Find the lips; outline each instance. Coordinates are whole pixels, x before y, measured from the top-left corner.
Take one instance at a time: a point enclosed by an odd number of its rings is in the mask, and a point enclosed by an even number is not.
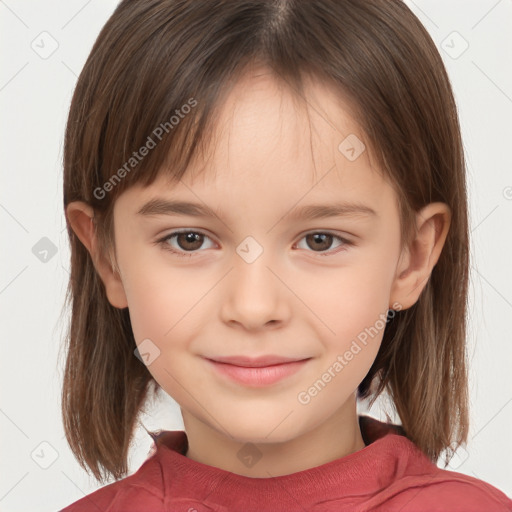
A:
[[[223,363],[243,367],[251,367],[255,368],[260,367],[265,367],[299,361],[302,361],[310,358],[292,358],[273,355],[267,355],[254,358],[243,356],[237,356],[219,357],[207,358],[215,362]]]
[[[204,358],[208,365],[215,373],[223,378],[241,385],[249,387],[258,388],[268,386],[274,384],[291,376],[304,367],[311,358],[290,358],[271,355],[273,356],[263,356],[256,358],[252,358],[244,356],[218,357],[214,359],[208,358]]]

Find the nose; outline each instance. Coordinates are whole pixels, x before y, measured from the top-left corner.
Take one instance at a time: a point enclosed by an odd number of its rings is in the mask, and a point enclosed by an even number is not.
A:
[[[251,330],[275,328],[288,322],[290,317],[290,299],[293,295],[286,285],[278,268],[270,263],[264,252],[256,260],[249,263],[240,257],[234,258],[234,267],[225,279],[223,286],[224,299],[222,303],[221,315],[224,322]]]

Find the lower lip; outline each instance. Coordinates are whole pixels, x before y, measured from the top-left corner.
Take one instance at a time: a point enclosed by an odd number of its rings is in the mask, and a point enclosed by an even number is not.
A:
[[[286,363],[263,367],[246,367],[231,365],[233,364],[222,363],[208,359],[205,360],[220,373],[243,385],[254,387],[263,387],[271,385],[295,373],[304,366],[308,359]]]

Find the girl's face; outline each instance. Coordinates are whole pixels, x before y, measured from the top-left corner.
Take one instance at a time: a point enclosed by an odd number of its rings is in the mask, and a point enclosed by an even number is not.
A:
[[[134,186],[119,196],[114,209],[116,255],[135,339],[150,372],[163,389],[181,405],[185,423],[197,421],[240,442],[279,442],[292,440],[322,424],[348,404],[354,405],[354,392],[370,368],[380,346],[388,308],[401,309],[394,304],[393,289],[399,259],[400,229],[397,202],[393,189],[370,164],[369,153],[358,144],[362,134],[335,93],[321,83],[310,81],[308,97],[310,120],[268,73],[246,76],[232,90],[221,110],[213,155],[204,162],[197,162],[179,184],[171,184],[163,175],[149,187]],[[211,359],[234,357],[274,356],[304,361],[295,365],[294,371],[275,381],[242,382],[224,373]],[[360,210],[347,207],[357,204]]]

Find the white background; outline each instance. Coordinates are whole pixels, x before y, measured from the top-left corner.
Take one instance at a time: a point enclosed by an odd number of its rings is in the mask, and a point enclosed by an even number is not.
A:
[[[0,511],[54,511],[94,491],[99,485],[78,466],[65,442],[60,414],[60,392],[63,358],[58,358],[67,312],[60,316],[69,272],[69,254],[62,203],[62,152],[65,121],[76,79],[99,32],[117,4],[112,0],[79,0],[32,2],[0,0],[1,63],[0,67],[1,151],[0,227],[1,231],[0,301],[2,356],[0,418],[1,446]],[[452,81],[460,113],[468,165],[472,246],[469,347],[472,425],[468,447],[458,453],[450,468],[483,479],[512,497],[512,339],[509,321],[512,317],[512,122],[512,75],[510,65],[512,50],[512,2],[508,0],[418,0],[406,2],[426,26],[441,52]],[[182,429],[178,406],[168,396],[142,419],[148,429]],[[150,448],[150,439],[143,430],[138,429],[130,461],[131,473],[139,467]],[[55,245],[56,254],[43,263],[31,250],[45,236]],[[45,49],[51,48],[52,37],[59,45],[49,58],[41,58],[31,46],[39,43],[45,37]],[[459,57],[465,40],[470,46]],[[380,408],[371,411],[380,418]],[[53,462],[46,470],[39,466]]]

